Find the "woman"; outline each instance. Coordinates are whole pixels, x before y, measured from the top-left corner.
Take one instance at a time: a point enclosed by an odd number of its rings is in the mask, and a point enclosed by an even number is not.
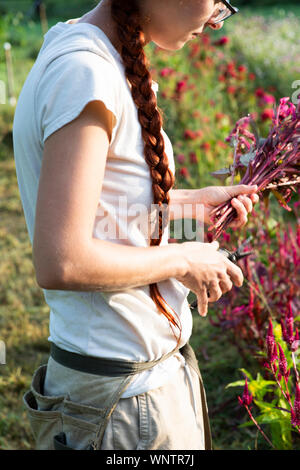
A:
[[[163,130],[156,100],[157,84],[152,82],[143,51],[144,45],[150,41],[167,50],[178,50],[207,27],[218,29],[224,23],[214,21],[224,17],[225,4],[208,0],[104,0],[80,19],[57,23],[46,35],[42,48],[20,94],[14,121],[14,148],[18,180],[26,222],[33,247],[33,259],[38,283],[50,308],[50,329],[51,355],[48,362],[35,372],[31,388],[24,397],[35,436],[37,449],[211,449],[210,431],[203,385],[195,356],[188,343],[192,328],[192,317],[186,297],[190,289],[197,295],[199,315],[206,316],[208,302],[215,302],[226,292],[243,283],[243,271],[218,252],[219,243],[191,242],[168,244],[168,220],[181,216],[179,208],[191,203],[193,218],[199,203],[204,207],[204,221],[208,222],[212,209],[230,197],[237,212],[235,227],[242,227],[258,198],[255,187],[210,187],[197,190],[172,190],[175,169],[171,143]],[[135,218],[137,207],[147,210]]]

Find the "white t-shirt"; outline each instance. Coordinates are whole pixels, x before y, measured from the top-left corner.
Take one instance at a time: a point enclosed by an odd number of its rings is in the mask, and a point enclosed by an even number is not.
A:
[[[134,204],[141,204],[150,211],[153,202],[152,181],[144,153],[144,146],[136,107],[131,96],[130,86],[125,76],[121,57],[104,32],[94,25],[83,23],[74,24],[59,22],[48,31],[38,56],[24,84],[17,103],[13,126],[13,138],[15,162],[20,193],[31,244],[33,240],[36,202],[44,143],[48,136],[76,118],[90,101],[101,100],[114,116],[114,126],[107,159],[103,184],[96,214],[93,233],[94,237],[132,246],[147,247],[149,243],[139,211],[134,212]],[[149,293],[149,285],[113,292],[52,290],[43,289],[45,300],[50,308],[50,340],[62,348],[76,353],[100,357],[141,361],[156,360],[177,346],[168,321],[158,310]],[[158,284],[162,296],[180,317],[182,325],[181,347],[188,341],[192,330],[192,315],[187,301],[188,289],[173,277]],[[123,396],[132,396],[163,385],[182,364],[182,356],[178,353],[162,363],[136,377]],[[175,172],[172,145],[163,131],[170,169]],[[117,227],[124,239],[112,239],[107,222]],[[164,232],[161,245],[168,245],[169,231],[168,226]],[[158,85],[153,81],[153,90],[157,93]]]

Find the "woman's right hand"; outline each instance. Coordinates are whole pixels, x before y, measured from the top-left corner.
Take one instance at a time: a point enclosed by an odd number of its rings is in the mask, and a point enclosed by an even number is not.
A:
[[[201,316],[207,316],[208,302],[214,302],[220,299],[223,294],[231,290],[234,285],[241,287],[244,279],[242,270],[228,259],[225,255],[218,251],[219,243],[215,241],[211,243],[191,242],[185,242],[181,244],[181,253],[185,260],[187,266],[184,275],[177,278],[180,282],[196,294],[198,303],[198,311]]]

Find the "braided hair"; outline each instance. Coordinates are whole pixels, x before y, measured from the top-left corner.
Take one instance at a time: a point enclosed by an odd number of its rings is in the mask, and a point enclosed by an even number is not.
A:
[[[131,93],[138,112],[138,118],[141,125],[145,159],[149,167],[151,176],[155,207],[158,208],[156,234],[158,231],[158,238],[151,237],[150,246],[156,246],[160,245],[165,227],[169,221],[169,205],[170,197],[168,193],[175,183],[175,178],[169,167],[169,162],[165,150],[164,138],[161,132],[163,121],[162,114],[158,108],[156,96],[152,89],[152,82],[151,75],[148,69],[149,63],[144,52],[145,36],[142,29],[137,0],[111,0],[111,16],[116,25],[117,34],[121,47],[121,55],[125,69],[125,75],[131,85]],[[162,297],[156,283],[151,283],[150,288],[150,295],[159,310],[168,320],[173,332],[175,327],[179,328],[180,334],[177,340],[178,345],[181,335],[181,325],[179,317],[171,307],[177,319],[166,307],[167,302]]]

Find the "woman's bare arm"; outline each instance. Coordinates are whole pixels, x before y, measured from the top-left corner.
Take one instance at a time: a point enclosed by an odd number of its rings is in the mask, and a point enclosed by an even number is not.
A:
[[[88,104],[78,118],[51,135],[45,142],[36,209],[36,216],[33,249],[33,259],[38,283],[42,288],[68,290],[99,290],[112,291],[157,282],[184,274],[185,262],[179,255],[179,245],[175,244],[161,247],[132,247],[93,238],[92,233],[98,202],[101,192],[109,143],[112,130],[112,115],[100,101],[93,101]]]

